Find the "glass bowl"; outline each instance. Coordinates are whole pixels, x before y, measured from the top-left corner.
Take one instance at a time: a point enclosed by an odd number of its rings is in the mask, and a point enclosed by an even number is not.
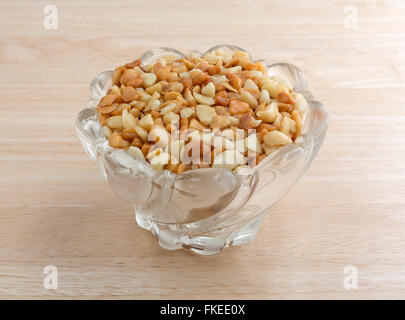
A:
[[[307,81],[302,71],[293,65],[285,63],[276,63],[268,66],[268,75],[282,74],[291,82],[295,90],[303,94],[308,104],[302,135],[291,145],[287,145],[269,155],[254,168],[244,175],[239,175],[227,169],[211,168],[192,170],[177,175],[167,170],[154,171],[147,162],[136,158],[126,151],[110,147],[103,133],[95,107],[112,85],[111,77],[112,71],[101,72],[90,84],[88,106],[78,114],[76,120],[77,133],[84,147],[91,159],[96,160],[115,193],[123,200],[133,205],[137,223],[154,234],[162,247],[171,250],[185,248],[204,255],[216,254],[224,248],[249,242],[255,238],[263,219],[271,206],[285,194],[301,177],[312,162],[324,139],[328,125],[328,113],[323,104],[313,99],[313,95],[307,89]],[[183,57],[182,52],[169,48],[156,48],[146,52],[141,58],[143,66],[169,53]],[[209,49],[207,52],[220,48],[231,52],[244,50],[235,46],[221,45]]]

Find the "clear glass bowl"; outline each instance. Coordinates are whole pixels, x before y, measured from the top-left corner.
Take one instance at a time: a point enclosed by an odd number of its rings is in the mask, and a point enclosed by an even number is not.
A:
[[[111,78],[112,71],[107,71],[100,74],[90,83],[88,106],[77,115],[76,129],[84,148],[92,159],[96,160],[115,193],[123,200],[133,205],[137,223],[154,234],[162,247],[172,250],[186,248],[203,255],[216,254],[226,247],[244,244],[254,239],[265,215],[269,212],[269,208],[287,192],[301,177],[312,162],[324,139],[328,124],[328,112],[322,103],[314,100],[312,95],[307,89],[307,81],[302,71],[293,65],[285,63],[276,63],[268,66],[268,75],[283,74],[293,85],[295,90],[303,94],[309,104],[301,137],[292,145],[288,145],[269,155],[246,175],[241,176],[227,169],[211,168],[188,171],[178,175],[166,170],[154,171],[147,162],[136,158],[124,150],[111,148],[103,133],[95,108],[101,98],[112,85]],[[169,52],[183,58],[182,53],[170,48],[156,48],[146,52],[141,58],[144,66]],[[244,50],[235,46],[222,45],[211,48],[206,52],[221,48],[229,51]]]

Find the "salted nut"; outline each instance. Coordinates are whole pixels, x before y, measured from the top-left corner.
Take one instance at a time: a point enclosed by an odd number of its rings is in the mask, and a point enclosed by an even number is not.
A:
[[[268,76],[266,66],[259,62],[252,62],[248,53],[241,51],[232,52],[224,49],[217,49],[202,56],[194,53],[185,59],[169,54],[149,64],[143,65],[140,59],[118,66],[112,74],[112,87],[100,100],[96,108],[98,112],[103,133],[111,147],[125,149],[133,157],[147,161],[154,170],[168,170],[177,174],[193,169],[214,167],[228,169],[240,172],[247,168],[255,166],[267,156],[285,145],[293,143],[302,133],[307,107],[307,103],[303,95],[295,91],[291,83],[282,75]]]

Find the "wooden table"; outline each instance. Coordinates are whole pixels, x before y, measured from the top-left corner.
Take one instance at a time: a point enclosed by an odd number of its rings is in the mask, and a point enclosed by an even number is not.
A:
[[[58,10],[58,30],[46,30],[43,26],[45,1],[17,1],[5,0],[0,3],[0,94],[1,104],[0,127],[0,297],[7,298],[286,298],[405,298],[405,6],[398,1],[289,1],[171,1],[52,1]],[[183,251],[170,252],[160,248],[151,234],[136,225],[131,207],[118,199],[82,149],[73,127],[75,115],[85,106],[89,81],[98,73],[135,58],[148,49],[157,46],[169,46],[187,52],[195,48],[203,50],[220,43],[236,44],[249,50],[256,58],[294,63],[306,72],[314,95],[328,107],[331,117],[328,135],[314,163],[298,184],[272,208],[254,242],[245,246],[227,249],[218,256],[202,257]],[[43,269],[48,265],[55,265],[58,271],[58,290],[45,290]],[[358,273],[358,290],[344,287],[345,266],[355,266]],[[352,18],[357,8],[358,24]]]

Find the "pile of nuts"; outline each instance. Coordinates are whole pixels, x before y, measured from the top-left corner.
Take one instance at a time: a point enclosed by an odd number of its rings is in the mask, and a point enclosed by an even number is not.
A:
[[[112,88],[100,99],[97,109],[104,133],[111,147],[124,149],[134,156],[145,160],[156,170],[166,169],[178,174],[191,169],[214,167],[226,168],[237,171],[241,168],[254,167],[265,157],[283,146],[294,142],[301,132],[307,107],[307,103],[303,95],[294,91],[292,86],[286,78],[280,75],[268,77],[266,68],[262,63],[251,61],[247,52],[237,51],[232,54],[222,49],[218,49],[204,55],[192,54],[187,58],[180,59],[173,55],[163,56],[151,64],[143,65],[139,59],[116,68],[112,75]]]

